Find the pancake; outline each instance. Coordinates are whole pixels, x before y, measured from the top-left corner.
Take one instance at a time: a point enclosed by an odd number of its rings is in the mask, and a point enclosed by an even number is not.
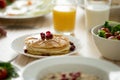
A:
[[[29,54],[38,55],[44,56],[57,55],[61,55],[66,54],[70,52],[70,47],[71,47],[69,39],[65,36],[61,35],[54,34],[52,39],[46,40],[42,40],[40,37],[40,35],[34,35],[26,38],[25,41],[25,52]]]

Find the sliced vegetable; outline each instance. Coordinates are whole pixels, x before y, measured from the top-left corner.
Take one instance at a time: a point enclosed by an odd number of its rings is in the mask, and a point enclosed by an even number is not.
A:
[[[15,78],[19,76],[18,75],[15,70],[11,63],[5,62],[0,62],[0,80],[2,79],[5,80],[3,79],[7,80],[11,80],[11,78]]]
[[[103,30],[98,30],[98,35],[101,37],[105,38],[105,31]]]
[[[106,21],[103,26],[104,27],[101,27],[98,31],[98,36],[109,39],[120,40],[120,23],[115,22],[111,21]]]

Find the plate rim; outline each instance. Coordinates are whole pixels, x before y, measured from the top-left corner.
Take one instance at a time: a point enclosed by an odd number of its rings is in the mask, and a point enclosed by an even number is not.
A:
[[[77,56],[59,56],[55,57],[50,57],[37,60],[30,63],[26,66],[24,67],[22,71],[22,74],[23,80],[25,75],[24,74],[27,69],[29,69],[32,65],[35,66],[35,64],[39,63],[40,65],[44,64],[45,61],[49,62],[51,60],[58,60],[63,58],[63,59],[67,58],[68,59],[72,58],[78,60],[76,61],[82,62],[82,61],[89,64],[90,67],[92,65],[94,67],[100,66],[99,67],[100,69],[104,69],[102,68],[106,67],[106,70],[103,70],[108,74],[106,75],[110,75],[110,74],[114,69],[114,71],[118,71],[119,70],[120,72],[120,67],[119,67],[111,62],[105,60],[93,58],[88,57],[90,58],[87,57]],[[89,61],[90,62],[94,62],[90,65]],[[99,65],[101,64],[106,64],[104,65]],[[86,62],[87,60],[88,62]],[[94,63],[95,62],[97,63]],[[109,66],[111,67],[108,67]]]
[[[27,37],[33,35],[40,34],[38,33],[29,33],[31,34],[26,34],[18,37],[14,39],[11,43],[11,48],[19,54],[22,54],[26,56],[35,58],[39,58],[52,57],[50,56],[42,56],[29,54],[26,54],[20,51],[16,50],[13,46],[15,43],[14,42],[19,39],[23,38],[25,39]],[[76,50],[64,55],[56,55],[59,56],[65,56],[74,54],[78,52],[79,50],[80,52],[81,47],[81,43],[79,42],[80,43],[76,43],[77,42],[80,40],[77,39],[77,38],[70,35],[63,35],[75,40],[76,41],[75,43],[76,46],[77,46],[76,49]],[[22,40],[23,40],[24,39],[22,39]],[[23,46],[23,48],[24,48],[24,47]]]
[[[46,7],[44,13],[41,14],[37,14],[37,15],[30,15],[30,16],[23,15],[23,16],[5,16],[5,15],[2,15],[0,16],[1,19],[31,19],[32,18],[42,17],[42,16],[49,14],[51,12],[52,6],[51,6],[52,4],[49,3],[48,5],[50,5],[51,7],[47,7],[47,8]],[[0,11],[0,13],[3,13]],[[15,1],[16,2],[16,1]],[[52,1],[51,2],[52,2]],[[1,10],[2,10],[2,9]],[[3,9],[4,10],[4,9]]]

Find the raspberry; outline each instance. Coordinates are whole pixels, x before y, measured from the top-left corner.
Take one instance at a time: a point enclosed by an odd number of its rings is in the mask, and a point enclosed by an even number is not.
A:
[[[46,40],[44,39],[48,40],[53,38],[53,36],[50,31],[47,31],[46,34],[42,32],[41,34],[40,32],[41,39],[44,40]]]
[[[44,40],[45,40],[45,33],[41,32],[43,33],[40,33],[41,39]]]
[[[66,74],[63,74],[60,76],[65,77],[66,77]]]
[[[29,51],[26,49],[25,48],[24,53],[27,53]]]
[[[46,31],[46,35],[48,34],[52,34],[51,33],[50,31]]]
[[[73,44],[72,46],[71,44],[70,51],[74,51],[75,50],[75,46]]]
[[[80,72],[76,72],[75,75],[76,77],[80,77],[81,75],[81,73]]]
[[[46,34],[46,39],[48,40],[53,38],[53,36],[50,31],[47,31]]]
[[[53,35],[51,34],[47,34],[46,37],[47,41],[48,40],[53,38]]]
[[[70,45],[74,45],[73,42],[70,42]]]

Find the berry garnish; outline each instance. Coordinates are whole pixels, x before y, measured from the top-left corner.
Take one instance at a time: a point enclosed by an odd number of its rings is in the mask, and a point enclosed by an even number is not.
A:
[[[80,77],[81,75],[81,73],[80,72],[76,72],[75,75],[76,77]]]
[[[73,73],[69,73],[69,76],[73,76]]]
[[[75,46],[73,42],[69,42],[71,47],[70,46],[70,51],[74,51],[75,50]]]
[[[74,45],[73,42],[70,42],[70,45]]]
[[[47,39],[45,40],[48,40],[53,38],[53,33],[52,35],[50,31],[47,31],[46,34],[42,32],[41,34],[40,32],[41,39],[43,40]]]
[[[43,40],[45,40],[45,33],[41,32],[43,33],[40,33],[42,41]]]
[[[53,35],[51,34],[46,34],[46,39],[48,40],[53,38]]]
[[[74,51],[75,50],[75,46],[73,44],[72,46],[71,44],[70,51]]]
[[[46,35],[48,34],[52,34],[51,33],[50,31],[46,31]]]
[[[24,53],[27,53],[29,51],[26,49],[25,48]]]
[[[66,74],[62,74],[61,76],[65,78],[66,76]]]
[[[46,31],[46,39],[48,40],[53,38],[53,36],[50,31]]]

